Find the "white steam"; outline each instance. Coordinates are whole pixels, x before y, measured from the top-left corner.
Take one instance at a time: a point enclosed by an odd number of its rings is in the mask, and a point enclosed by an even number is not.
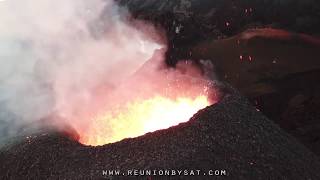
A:
[[[0,1],[0,124],[0,131],[7,130],[11,131],[12,127],[18,127],[24,124],[34,122],[53,114],[71,121],[76,121],[90,116],[90,112],[105,100],[107,90],[112,88],[132,74],[153,55],[154,51],[162,47],[152,26],[139,22],[134,25],[130,24],[126,21],[127,14],[125,10],[120,9],[112,0],[12,0]],[[137,28],[143,28],[143,33]]]

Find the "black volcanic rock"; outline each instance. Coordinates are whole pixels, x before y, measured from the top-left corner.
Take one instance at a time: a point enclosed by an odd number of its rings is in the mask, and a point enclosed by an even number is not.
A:
[[[320,29],[320,2],[316,0],[245,0],[165,0],[161,1],[155,0],[117,0],[120,5],[128,7],[133,14],[143,18],[154,20],[153,17],[162,14],[171,13],[179,20],[183,21],[193,17],[197,17],[204,23],[210,23],[211,25],[202,24],[199,28],[203,28],[207,26],[217,27],[220,30],[226,33],[239,32],[245,25],[252,24],[277,24],[281,27],[300,32],[305,32],[314,34],[318,34]],[[227,28],[225,22],[229,22],[230,26]]]
[[[237,34],[249,28],[270,27],[285,29],[290,31],[297,32],[306,33],[319,36],[320,28],[320,1],[316,0],[224,0],[165,0],[161,1],[157,0],[116,0],[120,5],[128,8],[135,18],[150,21],[157,25],[163,27],[166,32],[168,39],[168,45],[169,49],[167,54],[168,60],[168,64],[173,65],[180,59],[189,58],[189,52],[187,48],[203,40],[212,39],[219,39],[229,37]]]
[[[0,179],[96,179],[103,178],[102,170],[122,169],[124,173],[128,169],[200,169],[202,173],[212,169],[226,170],[228,174],[221,179],[285,179],[296,180],[309,179],[320,180],[320,161],[316,156],[260,113],[244,98],[232,90],[229,95],[227,95],[217,104],[200,111],[187,122],[171,128],[150,133],[143,136],[131,139],[126,139],[119,142],[98,147],[84,146],[75,141],[57,133],[49,133],[34,135],[1,149],[0,158]],[[189,179],[208,179],[219,178],[206,176],[202,177],[194,176]],[[172,179],[185,179],[185,177],[176,176]],[[115,179],[120,178],[126,179],[129,177],[111,177]]]
[[[286,131],[293,135],[314,152],[320,156],[320,84],[319,86],[320,78],[320,39],[306,34],[294,33],[282,30],[269,28],[263,29],[250,29],[226,39],[216,40],[210,39],[201,43],[193,48],[193,58],[198,59],[210,59],[215,67],[215,71],[220,78],[229,83],[250,99],[252,103],[268,117],[279,125]],[[248,60],[251,56],[252,61]]]

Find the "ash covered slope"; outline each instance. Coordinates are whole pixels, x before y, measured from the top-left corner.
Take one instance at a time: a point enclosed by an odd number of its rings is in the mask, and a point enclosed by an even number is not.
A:
[[[229,94],[219,103],[198,112],[190,121],[168,129],[146,134],[137,138],[124,140],[120,142],[99,147],[85,147],[74,141],[57,134],[44,134],[26,139],[19,143],[1,150],[0,159],[0,179],[17,179],[21,178],[30,179],[78,179],[101,178],[103,169],[184,169],[226,169],[228,174],[224,179],[320,179],[320,162],[318,158],[293,138],[285,133],[254,108],[246,100],[236,93]],[[196,177],[204,180],[204,177]]]
[[[306,34],[293,33],[277,29],[268,28],[264,29],[249,29],[235,36],[226,39],[218,40],[209,39],[193,47],[193,59],[211,59],[215,66],[217,74],[222,80],[231,84],[247,97],[269,118],[278,124],[283,129],[297,138],[311,150],[320,156],[320,86],[318,82],[320,81],[320,51],[320,39]]]

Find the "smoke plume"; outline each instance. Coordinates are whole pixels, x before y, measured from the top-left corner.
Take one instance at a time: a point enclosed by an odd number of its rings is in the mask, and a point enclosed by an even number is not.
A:
[[[52,115],[73,121],[77,124],[81,123],[79,119],[84,119],[91,115],[87,114],[102,102],[105,92],[115,87],[122,81],[132,74],[153,55],[154,50],[165,47],[160,42],[161,38],[152,26],[142,22],[127,22],[130,17],[126,10],[118,7],[113,1],[91,0],[26,0],[22,1],[16,0],[0,1],[0,109],[1,133],[15,133],[15,128],[38,121]]]

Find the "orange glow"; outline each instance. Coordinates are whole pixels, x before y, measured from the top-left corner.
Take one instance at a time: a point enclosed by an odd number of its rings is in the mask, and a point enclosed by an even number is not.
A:
[[[96,146],[119,141],[125,138],[131,138],[139,136],[149,132],[167,128],[189,120],[197,111],[211,105],[207,97],[203,95],[194,98],[180,97],[173,99],[159,95],[145,100],[139,99],[134,100],[121,107],[116,107],[105,112],[92,119],[92,123],[85,133],[81,135],[80,142],[84,144]]]

